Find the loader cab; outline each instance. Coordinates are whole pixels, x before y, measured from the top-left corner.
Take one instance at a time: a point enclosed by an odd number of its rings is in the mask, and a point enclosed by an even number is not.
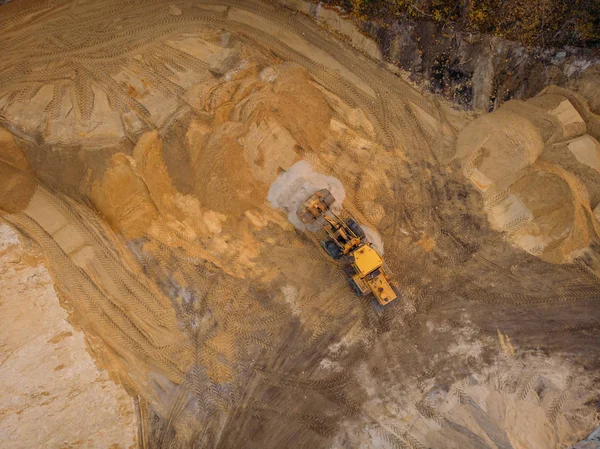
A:
[[[352,267],[356,273],[352,278],[353,283],[353,287],[360,296],[372,292],[382,307],[395,300],[397,296],[387,280],[387,275],[383,261],[380,255],[369,245],[363,245],[352,253],[353,259]]]
[[[358,275],[359,274],[363,277],[365,277],[382,267],[383,261],[376,251],[368,245],[363,245],[352,253],[354,258],[353,267]]]

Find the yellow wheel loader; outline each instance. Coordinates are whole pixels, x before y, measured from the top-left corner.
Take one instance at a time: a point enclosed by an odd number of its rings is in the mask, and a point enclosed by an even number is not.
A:
[[[328,189],[321,189],[308,199],[297,211],[298,218],[305,224],[310,224],[318,221],[330,239],[320,242],[324,249],[331,257],[337,260],[348,255],[353,272],[350,282],[354,290],[360,297],[372,293],[380,305],[384,306],[398,298],[389,282],[390,275],[380,254],[370,245],[363,231],[354,219],[350,218],[345,221],[332,212],[330,208],[335,199]]]

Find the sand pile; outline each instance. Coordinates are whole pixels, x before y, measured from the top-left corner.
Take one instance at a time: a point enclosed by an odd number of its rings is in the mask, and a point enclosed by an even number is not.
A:
[[[521,170],[528,167],[535,162],[544,149],[544,141],[540,132],[533,122],[525,118],[501,109],[493,114],[483,116],[466,126],[459,136],[456,155],[462,162],[464,173],[479,190],[489,195],[498,194],[507,188],[521,176]]]
[[[155,205],[150,199],[148,190],[142,179],[136,175],[131,159],[121,153],[112,157],[101,181],[95,184],[91,195],[97,208],[104,216],[110,224],[121,231],[126,238],[137,237],[148,229],[158,214],[158,210]]]
[[[197,86],[197,106],[211,115],[190,121],[184,142],[175,150],[181,159],[166,159],[168,143],[155,132],[142,135],[129,157],[126,153],[114,153],[103,173],[91,183],[91,197],[96,207],[116,229],[129,239],[149,236],[168,246],[184,248],[187,256],[210,261],[236,277],[247,277],[249,260],[256,256],[261,245],[253,239],[247,228],[248,220],[262,228],[270,219],[271,212],[263,212],[270,187],[282,171],[291,167],[305,151],[317,152],[322,145],[329,126],[331,110],[322,92],[313,85],[305,70],[292,64],[264,65],[269,61],[257,57],[251,61],[241,62],[221,77]],[[332,187],[343,202],[343,188],[340,182],[322,175],[301,173],[311,171],[306,162],[297,164],[292,173],[310,178],[309,183]],[[173,173],[177,173],[179,183],[191,186],[191,194],[181,194],[172,183]],[[179,170],[184,164],[190,164],[191,170]],[[223,263],[232,258],[236,263]]]
[[[436,447],[455,440],[461,448],[525,446],[531,427],[544,445],[559,447],[567,441],[560,412],[555,424],[541,425],[540,410],[552,410],[556,393],[574,393],[565,404],[565,427],[578,434],[590,424],[579,388],[521,358],[534,371],[499,365],[500,375],[535,376],[536,387],[508,378],[498,388],[486,367],[502,349],[487,337],[500,325],[542,351],[559,352],[596,368],[597,308],[590,307],[599,290],[591,274],[573,267],[554,266],[524,255],[487,227],[478,202],[449,158],[455,151],[456,134],[471,118],[419,93],[397,76],[317,27],[307,17],[259,0],[83,2],[58,1],[55,9],[42,2],[14,2],[4,17],[0,47],[8,64],[0,69],[0,119],[19,139],[2,138],[0,197],[3,218],[41,248],[71,321],[84,330],[95,359],[137,399],[140,446],[183,449],[237,448]],[[549,91],[532,103],[516,103],[462,130],[458,155],[485,195],[494,227],[511,229],[513,238],[546,257],[563,257],[593,238],[595,230],[583,224],[599,198],[593,114],[575,93]],[[380,313],[352,292],[343,266],[326,257],[315,234],[294,228],[295,207],[319,186],[332,189],[344,211],[364,226],[374,244],[384,246],[401,299]],[[453,331],[462,323],[465,309],[479,316],[472,347]],[[553,364],[553,369],[586,379],[592,375]]]
[[[593,66],[588,69],[578,78],[572,82],[574,88],[587,102],[591,113],[600,115],[600,96],[597,87],[600,83],[600,68],[597,66]]]
[[[598,182],[600,178],[600,145],[594,137],[586,133],[587,125],[583,117],[590,117],[591,113],[582,102],[577,102],[575,92],[570,95],[582,114],[566,96],[558,93],[546,92],[526,102],[509,101],[496,112],[481,117],[463,129],[459,135],[457,155],[462,164],[464,173],[483,196],[489,222],[495,229],[508,232],[512,242],[530,253],[555,263],[572,262],[597,237],[600,227],[592,212],[599,202]]]
[[[182,195],[173,186],[162,157],[162,142],[155,131],[141,136],[134,149],[132,158],[118,152],[113,156],[101,180],[95,183],[92,189],[92,197],[98,209],[106,216],[108,220],[128,238],[139,237],[152,227],[159,216],[169,223],[178,223],[177,229],[184,234],[192,236],[210,234],[211,230],[216,233],[220,232],[219,216],[211,211],[203,211],[197,199],[188,195]]]
[[[356,447],[367,449],[371,447],[397,447],[543,449],[567,447],[585,437],[598,421],[594,400],[598,392],[592,381],[584,378],[582,369],[561,357],[543,357],[539,355],[523,353],[507,336],[498,331],[495,343],[502,348],[499,356],[484,369],[472,372],[464,378],[449,384],[442,381],[436,375],[431,373],[414,388],[405,389],[405,381],[391,378],[382,385],[375,385],[364,364],[355,368],[361,378],[361,384],[367,388],[385,387],[386,393],[364,405],[370,419],[365,427],[348,427],[338,435],[337,442],[358,430],[363,442]],[[483,348],[482,341],[465,327],[460,331],[464,338],[449,350],[455,355],[464,352],[478,358]],[[495,339],[490,336],[487,345]]]
[[[89,449],[127,448],[135,446],[137,433],[134,402],[122,386],[113,382],[106,371],[99,368],[87,347],[84,334],[67,322],[67,311],[61,307],[49,272],[41,263],[42,259],[35,248],[22,246],[15,232],[4,223],[0,223],[0,285],[1,291],[0,312],[3,321],[0,330],[1,350],[3,357],[0,372],[0,437],[2,448],[29,449],[33,447],[65,447],[83,445]]]
[[[363,133],[370,128],[368,121],[333,95],[317,87],[303,68],[289,63],[270,65],[269,59],[255,55],[234,66],[221,77],[212,79],[193,88],[196,107],[208,114],[191,120],[185,130],[185,140],[175,145],[155,132],[142,135],[130,156],[120,152],[113,155],[103,173],[91,182],[91,198],[98,209],[116,229],[129,239],[149,236],[167,246],[182,248],[187,256],[208,261],[237,277],[247,277],[252,260],[259,254],[261,245],[247,228],[248,220],[260,228],[273,219],[264,210],[268,200],[273,207],[285,209],[290,221],[299,229],[303,228],[296,218],[296,208],[319,188],[331,188],[340,206],[346,197],[340,179],[314,172],[306,161],[298,162],[300,158],[322,155],[324,160],[338,159],[336,166],[344,168],[343,177],[349,179],[362,171],[355,158],[372,159],[379,147]],[[367,173],[361,179],[358,198],[359,211],[349,202],[351,213],[367,226],[373,243],[383,251],[383,241],[373,228],[383,215],[383,209],[376,201],[376,186],[383,176]],[[179,185],[191,186],[189,195],[180,193],[172,182],[176,178]],[[315,157],[316,168],[325,172],[333,169]],[[361,214],[361,210],[367,210],[370,221]],[[267,271],[256,267],[255,275]],[[183,170],[188,163],[192,170]]]
[[[220,238],[206,240],[202,238],[221,234],[223,225],[227,220],[226,216],[202,206],[196,197],[179,193],[173,186],[162,158],[162,141],[155,132],[142,135],[135,148],[133,158],[120,153],[113,156],[102,178],[93,183],[91,197],[98,210],[116,230],[128,239],[151,237],[164,245],[185,248],[187,256],[210,261],[230,274],[237,273],[243,277],[241,267],[230,268],[222,261],[224,254],[237,258],[243,249],[227,244]]]
[[[34,174],[26,157],[15,141],[11,133],[4,129],[0,128],[0,177],[3,181],[0,185],[0,210],[10,213],[13,213],[24,209],[33,195],[36,185]]]
[[[235,215],[262,204],[270,185],[278,175],[280,170],[289,168],[303,151],[314,151],[318,149],[329,126],[331,113],[322,93],[312,85],[305,70],[290,63],[260,69],[256,64],[244,63],[227,73],[224,78],[203,85],[199,98],[198,107],[214,115],[210,128],[200,122],[193,123],[188,131],[187,142],[191,155],[190,159],[196,176],[195,192],[204,204],[218,212]]]

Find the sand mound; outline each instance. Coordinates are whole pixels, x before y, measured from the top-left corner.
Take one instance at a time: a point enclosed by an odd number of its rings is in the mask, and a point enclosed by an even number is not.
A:
[[[460,131],[456,155],[461,161],[464,173],[483,196],[490,224],[497,230],[506,231],[514,243],[530,253],[555,263],[570,262],[597,236],[598,223],[592,212],[600,200],[600,171],[600,144],[591,136],[586,134],[587,126],[583,118],[590,116],[583,103],[576,101],[576,94],[572,95],[581,114],[566,96],[555,90],[524,102],[509,101],[499,111],[480,117]]]
[[[557,409],[556,422],[562,422],[559,406],[520,406],[537,401],[526,381],[506,379],[538,373],[499,365],[500,387],[493,387],[496,373],[483,370],[500,350],[488,337],[500,327],[533,348],[553,354],[560,351],[592,369],[574,374],[586,380],[597,367],[597,310],[591,306],[600,289],[590,273],[575,267],[556,267],[524,255],[483,224],[478,201],[464,185],[453,160],[457,133],[472,117],[421,95],[396,75],[318,27],[306,17],[263,0],[54,2],[13,2],[3,10],[0,45],[7,63],[0,70],[0,118],[28,144],[22,147],[41,182],[24,210],[2,216],[42,248],[65,305],[88,338],[90,352],[137,400],[140,447],[191,448],[418,448],[454,445],[461,448],[508,447],[533,443],[522,433],[541,426],[542,412]],[[571,172],[583,173],[595,164],[589,140],[576,141],[582,125],[559,92],[540,104],[513,102],[492,118],[505,116],[500,126],[483,118],[464,135],[462,158],[494,183],[484,193],[489,208],[512,194],[533,217],[508,232],[544,238],[544,252],[571,253],[579,243],[575,235],[590,236],[578,207],[597,195],[579,187]],[[298,190],[330,178],[344,209],[361,223],[381,232],[400,299],[384,311],[373,310],[370,297],[356,297],[343,266],[325,256],[314,234],[298,231],[286,217],[299,202],[288,183],[274,190],[276,209],[269,201],[271,188],[297,170]],[[591,419],[580,410],[589,397],[577,394],[565,410],[584,417],[565,426],[573,434],[589,427]],[[471,348],[455,332],[469,312],[478,317]],[[545,148],[556,143],[569,158],[570,169],[544,157]],[[562,448],[563,439],[542,428],[540,444]],[[547,393],[578,392],[559,380],[551,379]],[[572,207],[559,214],[558,195],[571,200]],[[586,124],[591,116],[580,103],[571,102]],[[537,376],[534,390],[540,399],[544,390]],[[551,199],[541,195],[549,182]],[[531,193],[526,177],[538,188]]]
[[[280,170],[289,168],[298,158],[298,153],[308,149],[317,150],[323,140],[330,121],[331,111],[321,91],[314,87],[306,71],[297,65],[286,63],[261,69],[254,64],[244,64],[228,73],[221,79],[205,85],[199,97],[199,107],[215,115],[209,131],[206,125],[199,121],[192,124],[188,130],[187,142],[190,159],[196,175],[195,194],[207,207],[225,214],[240,215],[247,210],[261,205],[270,185],[278,175]]]
[[[263,88],[259,92],[254,92],[245,99],[236,105],[231,114],[231,120],[258,124],[269,117],[274,117],[279,124],[288,131],[294,140],[302,147],[316,151],[325,138],[331,116],[331,110],[322,93],[313,83],[307,71],[298,65],[289,63],[284,63],[280,65],[264,68],[258,75],[259,80],[263,83]],[[256,84],[252,87],[256,90]],[[239,94],[237,100],[241,100]]]
[[[586,132],[586,123],[569,99],[561,95],[545,93],[526,101],[527,103],[535,106],[546,113],[556,124],[552,138],[547,138],[546,143],[548,144],[571,139],[581,135]]]
[[[101,179],[94,182],[91,191],[91,197],[96,207],[112,226],[128,239],[151,237],[165,245],[185,248],[189,257],[201,258],[210,261],[229,273],[243,277],[243,263],[232,269],[223,260],[224,253],[235,254],[245,251],[245,248],[226,245],[223,240],[217,239],[202,242],[202,238],[220,234],[227,217],[213,210],[206,208],[196,197],[179,193],[173,186],[162,158],[162,141],[155,131],[143,135],[138,141],[134,150],[134,157],[128,157],[121,153],[115,154]]]
[[[543,93],[554,94],[567,98],[585,122],[586,124],[586,132],[590,135],[597,139],[600,139],[600,116],[595,111],[591,97],[585,93],[585,87],[581,90],[577,87],[573,90],[567,89],[552,85],[545,89],[544,89]],[[593,86],[596,83],[600,82],[600,77],[596,80],[592,79],[587,82]],[[581,84],[576,83],[577,86],[581,86]]]
[[[211,229],[216,233],[220,232],[220,226],[214,222],[215,213],[202,209],[196,197],[181,194],[173,186],[162,157],[162,141],[156,132],[149,132],[141,136],[134,149],[132,158],[118,152],[113,156],[102,178],[93,184],[91,197],[96,206],[112,225],[128,238],[136,238],[148,233],[158,221],[164,221],[191,238],[208,234]]]
[[[24,209],[35,192],[36,184],[33,172],[29,163],[26,157],[22,151],[17,145],[11,133],[1,128],[0,129],[0,210],[10,213],[13,213]]]
[[[464,173],[481,192],[486,192],[492,188],[496,193],[507,188],[521,176],[520,171],[529,166],[540,156],[544,147],[544,142],[539,131],[532,122],[520,116],[505,112],[502,109],[492,114],[483,116],[465,127],[459,135],[457,146],[457,156],[461,161]]]
[[[245,130],[241,123],[227,122],[214,128],[203,147],[199,150],[194,150],[198,155],[195,160],[194,170],[196,177],[195,189],[196,197],[200,199],[203,205],[220,213],[239,217],[245,211],[263,203],[267,190],[267,185],[253,178],[251,170],[248,163],[244,157],[244,148],[240,143]]]
[[[558,166],[540,162],[533,169],[511,186],[511,193],[505,201],[492,207],[492,220],[497,224],[497,228],[509,231],[513,242],[532,254],[542,254],[545,260],[557,263],[570,260],[576,255],[576,251],[588,245],[595,229],[589,227],[589,218],[591,214],[587,192],[577,178]]]
[[[158,214],[158,210],[150,197],[148,189],[142,179],[136,174],[132,159],[120,153],[113,156],[110,161],[102,180],[94,185],[91,194],[93,200],[96,207],[113,227],[121,231],[126,238],[135,238],[144,234]]]
[[[547,147],[542,155],[541,159],[562,167],[569,172],[574,174],[583,184],[589,193],[590,207],[595,208],[600,202],[600,143],[590,135],[586,134],[567,142]]]
[[[588,102],[590,111],[600,115],[600,93],[597,88],[600,84],[600,67],[597,65],[586,70],[573,84],[574,89],[582,95]]]

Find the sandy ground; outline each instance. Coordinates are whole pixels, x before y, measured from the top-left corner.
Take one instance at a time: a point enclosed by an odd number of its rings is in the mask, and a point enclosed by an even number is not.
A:
[[[39,245],[70,320],[84,331],[97,364],[123,383],[139,405],[139,447],[146,448],[461,448],[564,448],[589,434],[598,422],[600,300],[596,176],[600,167],[592,79],[571,91],[551,90],[527,102],[510,103],[496,113],[476,118],[417,90],[298,13],[257,0],[55,2],[22,1],[3,6],[1,44],[6,64],[0,71],[0,208],[3,218],[27,240]],[[400,301],[378,313],[367,298],[356,298],[349,287],[344,267],[327,258],[319,244],[319,235],[293,223],[298,192],[309,192],[326,185],[337,191],[344,209],[380,238]]]
[[[29,252],[22,248],[14,231],[5,224],[0,224],[0,312],[2,319],[0,334],[2,360],[0,365],[0,439],[4,448],[73,448],[124,449],[136,447],[137,430],[133,400],[127,394],[122,386],[115,384],[106,371],[99,369],[86,349],[83,332],[73,328],[67,321],[67,312],[61,307],[50,276],[33,249]]]

